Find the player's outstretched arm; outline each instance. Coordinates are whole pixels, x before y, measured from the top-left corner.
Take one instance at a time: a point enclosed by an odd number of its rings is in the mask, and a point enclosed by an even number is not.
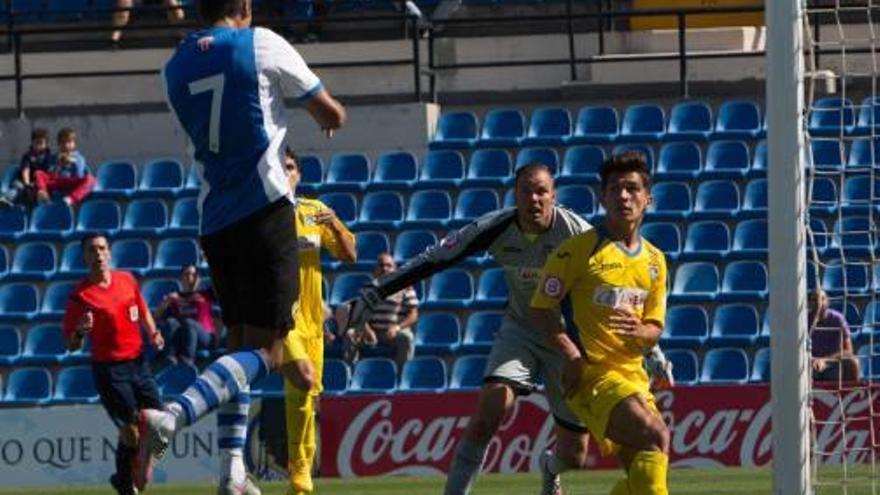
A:
[[[305,108],[322,129],[331,137],[333,132],[343,126],[347,118],[347,112],[340,102],[333,97],[326,89],[322,89],[305,103]]]

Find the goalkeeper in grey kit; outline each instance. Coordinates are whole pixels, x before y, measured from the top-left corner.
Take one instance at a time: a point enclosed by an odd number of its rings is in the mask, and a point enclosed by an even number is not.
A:
[[[542,475],[541,495],[561,495],[560,473],[585,466],[589,439],[586,428],[568,408],[564,400],[561,384],[563,365],[562,357],[547,345],[542,335],[532,329],[528,316],[530,302],[547,256],[564,240],[592,227],[572,210],[556,205],[555,185],[549,167],[539,163],[532,163],[517,169],[514,182],[516,206],[488,213],[456,232],[450,233],[437,245],[431,247],[397,271],[379,279],[375,284],[363,290],[358,298],[340,308],[339,320],[348,322],[345,328],[359,328],[373,307],[384,298],[449,267],[480,251],[487,250],[502,268],[509,291],[509,301],[487,363],[476,412],[469,421],[464,437],[457,447],[445,489],[445,495],[468,494],[479,471],[487,446],[518,395],[526,395],[535,390],[542,374],[551,411],[556,423],[556,445],[554,451],[544,451],[540,460]],[[671,387],[671,368],[659,348],[655,347],[646,359],[651,373]]]

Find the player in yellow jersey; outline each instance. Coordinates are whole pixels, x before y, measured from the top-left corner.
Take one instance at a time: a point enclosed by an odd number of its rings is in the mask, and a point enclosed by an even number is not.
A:
[[[287,334],[284,344],[284,357],[281,371],[285,378],[285,402],[288,444],[288,467],[290,479],[288,494],[307,494],[313,491],[311,471],[316,449],[315,434],[315,415],[319,395],[322,388],[324,305],[322,295],[322,276],[320,262],[320,251],[323,247],[334,257],[348,263],[354,262],[356,258],[355,237],[336,216],[333,210],[317,200],[298,197],[296,207],[296,224],[298,236],[299,258],[300,294],[298,302],[294,309],[294,328]],[[292,191],[300,181],[299,165],[295,154],[288,148],[286,152],[285,166]]]
[[[537,327],[566,359],[562,383],[568,406],[589,429],[604,455],[617,454],[627,474],[611,491],[612,495],[668,495],[667,480],[669,433],[655,404],[643,366],[643,355],[656,344],[662,332],[666,308],[666,266],[664,254],[639,235],[646,208],[652,201],[649,170],[643,155],[634,151],[607,159],[601,170],[601,201],[608,214],[601,226],[567,239],[547,258],[541,282],[531,301],[531,319]],[[579,341],[572,341],[561,324],[560,309],[564,302],[570,303]]]

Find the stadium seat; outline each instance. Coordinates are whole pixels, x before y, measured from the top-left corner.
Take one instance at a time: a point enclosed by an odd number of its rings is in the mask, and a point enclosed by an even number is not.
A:
[[[273,372],[270,372],[268,375],[254,384],[251,389],[251,397],[282,399],[284,396],[284,378],[282,374]]]
[[[318,200],[325,204],[329,208],[333,209],[339,219],[344,223],[350,227],[354,225],[357,220],[357,202],[354,195],[349,193],[327,193],[319,195]]]
[[[761,111],[755,103],[747,101],[729,101],[723,103],[719,109],[715,128],[711,136],[712,139],[755,139],[761,134]]]
[[[172,292],[179,292],[181,288],[179,280],[170,278],[161,278],[157,279],[148,280],[141,285],[141,292],[148,306],[151,310],[155,310],[166,295]]]
[[[595,213],[595,208],[596,202],[591,188],[585,185],[578,185],[571,184],[567,185],[562,185],[557,188],[557,204],[566,207],[570,209],[585,219],[591,218]]]
[[[323,394],[332,395],[338,395],[343,393],[347,390],[351,375],[350,369],[346,363],[339,359],[325,359],[324,366],[322,374]]]
[[[434,275],[431,280],[427,298],[423,305],[424,309],[464,309],[470,307],[473,296],[473,281],[469,272],[461,269],[452,269]]]
[[[770,349],[766,347],[757,350],[753,356],[752,371],[749,380],[752,383],[770,383]]]
[[[880,134],[880,99],[870,96],[863,99],[859,109],[856,126],[854,133],[858,135],[863,135]]]
[[[810,161],[808,162],[814,169],[818,170],[834,172],[843,170],[843,167],[847,160],[846,150],[843,142],[837,139],[818,139],[810,141]]]
[[[664,137],[666,125],[664,111],[660,106],[651,104],[629,106],[624,113],[618,140],[624,142],[634,142],[657,141]]]
[[[297,187],[297,193],[314,194],[321,191],[321,187],[324,181],[324,168],[323,163],[319,157],[311,155],[299,156],[299,163],[301,178],[300,182]]]
[[[430,356],[421,356],[405,362],[402,370],[399,391],[406,392],[441,392],[445,391],[447,383],[447,371],[445,362],[441,358]]]
[[[6,381],[6,389],[3,401],[4,405],[27,406],[32,406],[45,404],[51,399],[52,387],[52,380],[50,372],[43,368],[16,368],[8,375]]]
[[[201,189],[202,183],[200,166],[196,163],[192,163],[186,170],[183,189],[180,193],[188,195],[197,195]]]
[[[386,234],[382,232],[358,232],[356,235],[356,242],[357,260],[354,266],[355,269],[371,270],[376,266],[378,256],[383,253],[390,252],[390,247],[388,238]]]
[[[848,158],[846,165],[846,170],[856,170],[876,168],[880,165],[880,139],[876,138],[865,138],[852,140]]]
[[[379,191],[377,192],[367,193],[363,198],[359,218],[357,224],[358,229],[373,230],[384,230],[389,231],[398,229],[404,217],[403,200],[399,193],[387,191]]]
[[[397,368],[394,362],[387,358],[365,358],[356,362],[351,382],[347,392],[352,393],[392,393],[396,390],[397,376]]]
[[[12,207],[0,208],[0,241],[16,241],[22,238],[27,233],[27,214],[24,208],[17,206]]]
[[[197,198],[180,198],[174,203],[169,226],[163,234],[171,236],[196,236],[199,232],[199,216],[197,202]]]
[[[152,269],[150,273],[154,276],[168,275],[169,276],[178,275],[183,267],[190,264],[198,266],[199,262],[199,246],[193,239],[185,238],[167,238],[161,240],[158,245]]]
[[[501,325],[504,314],[502,312],[488,311],[478,311],[469,313],[461,344],[458,350],[459,353],[469,353],[488,354],[494,342],[495,336]]]
[[[673,261],[678,259],[681,251],[681,234],[677,225],[673,223],[656,222],[643,224],[640,231],[641,236],[662,251],[668,259]]]
[[[610,143],[616,140],[619,134],[619,120],[617,111],[613,107],[605,106],[587,106],[580,109],[578,115],[574,132],[569,139],[569,143],[576,144]]]
[[[423,252],[425,249],[438,243],[438,239],[433,232],[424,230],[406,230],[398,234],[395,240],[394,251],[394,259],[399,264],[405,263]]]
[[[469,148],[473,147],[477,140],[478,124],[476,115],[471,112],[450,112],[441,114],[434,137],[429,144],[430,149],[450,149]]]
[[[869,287],[869,281],[868,268],[862,261],[861,264],[849,262],[844,265],[840,260],[832,260],[825,266],[822,275],[822,287],[829,296],[833,297],[847,295],[855,295],[862,294],[868,291]]]
[[[184,363],[180,363],[164,368],[156,377],[156,381],[164,400],[168,400],[178,396],[184,392],[187,388],[195,382],[199,374],[198,369],[194,366]]]
[[[415,351],[417,355],[445,355],[454,353],[460,344],[461,332],[459,319],[454,315],[447,313],[429,313],[420,316],[415,327]]]
[[[441,190],[423,190],[414,192],[410,197],[408,209],[404,224],[405,229],[417,228],[438,229],[442,229],[447,227],[452,217],[452,204],[450,196],[448,192]]]
[[[49,285],[46,289],[43,296],[40,311],[36,318],[45,321],[60,321],[64,316],[65,310],[69,295],[77,284],[76,282],[56,282]]]
[[[559,159],[558,154],[553,148],[541,147],[522,148],[517,154],[514,170],[515,171],[522,167],[531,163],[537,162],[546,165],[555,177],[559,169]]]
[[[767,179],[753,179],[747,183],[744,194],[742,207],[738,213],[738,218],[755,218],[757,217],[766,218],[768,201],[767,196]]]
[[[713,324],[709,342],[712,346],[721,347],[725,346],[746,347],[754,345],[758,338],[760,330],[759,316],[754,306],[747,304],[725,304],[717,307],[714,312]]]
[[[855,127],[855,116],[852,101],[848,98],[830,96],[817,99],[813,102],[809,117],[809,133],[814,136],[838,136],[851,134]]]
[[[367,273],[342,273],[335,278],[330,295],[330,304],[335,306],[343,302],[356,296],[361,288],[369,282],[371,278]]]
[[[449,386],[449,390],[477,390],[482,386],[483,376],[487,361],[487,357],[482,355],[458,356],[453,365]]]
[[[749,364],[748,357],[743,349],[725,348],[709,350],[704,356],[700,383],[705,384],[746,384],[749,378]]]
[[[512,181],[512,163],[510,155],[506,150],[498,149],[479,149],[474,151],[471,155],[466,177],[462,184],[463,187],[489,187],[500,188],[510,184]]]
[[[736,226],[733,238],[733,245],[731,250],[728,254],[729,257],[738,258],[763,259],[767,256],[768,244],[768,225],[766,220],[762,219],[753,219],[739,222]]]
[[[55,274],[57,263],[57,254],[53,244],[46,242],[26,242],[18,245],[14,253],[12,263],[8,274],[6,275],[5,280],[13,281],[14,280],[49,280]]]
[[[711,108],[705,102],[679,102],[672,108],[666,133],[664,138],[671,141],[684,141],[697,140],[704,141],[708,139],[712,130],[713,118]]]
[[[22,341],[20,332],[17,327],[3,325],[5,326],[0,326],[0,365],[7,366],[15,363],[18,359],[21,353]]]
[[[749,151],[747,145],[742,141],[714,141],[709,144],[706,154],[705,166],[700,176],[701,179],[740,179],[744,178],[748,175],[750,163]]]
[[[65,246],[61,256],[60,266],[56,274],[56,278],[62,278],[66,279],[73,278],[79,278],[86,275],[87,269],[83,258],[81,242],[79,240],[68,242]]]
[[[647,210],[648,217],[651,221],[662,220],[681,220],[687,217],[691,212],[691,193],[690,189],[686,183],[669,182],[655,184],[652,192],[654,200]]]
[[[482,130],[477,145],[481,147],[514,147],[520,145],[525,134],[525,118],[521,111],[512,109],[495,109],[488,112],[484,117]]]
[[[18,364],[32,365],[50,365],[59,364],[67,352],[65,340],[62,334],[61,327],[55,324],[44,324],[30,328],[26,336],[22,353],[18,360]]]
[[[0,320],[7,321],[30,320],[35,317],[39,307],[39,292],[36,286],[26,283],[7,283],[0,285]]]
[[[54,393],[51,403],[56,404],[95,404],[99,402],[99,396],[93,378],[91,366],[69,366],[61,369],[57,376]]]
[[[828,252],[834,255],[840,255],[841,251],[847,256],[854,256],[869,257],[874,251],[877,244],[876,235],[876,223],[868,216],[849,216],[838,219],[834,225]]]
[[[715,300],[718,296],[719,282],[719,274],[715,263],[701,262],[690,262],[680,264],[676,269],[672,291],[669,297],[669,303],[686,302],[696,302],[703,303]]]
[[[337,154],[333,155],[329,164],[324,184],[321,191],[350,192],[359,192],[365,190],[370,178],[370,163],[369,159],[366,155],[358,153],[352,153],[348,154]]]
[[[111,237],[117,233],[121,227],[121,220],[122,216],[120,208],[116,201],[108,200],[90,200],[81,205],[78,212],[75,231],[78,233],[93,232],[101,232]]]
[[[502,207],[505,208],[511,208],[515,207],[515,192],[513,188],[509,188],[509,189],[505,191],[504,196]]]
[[[870,175],[857,175],[847,177],[843,184],[840,208],[844,214],[848,215],[853,214],[861,214],[865,215],[869,214],[871,210],[877,211],[880,200],[880,180],[874,178]]]
[[[533,111],[526,137],[522,140],[522,144],[529,146],[559,146],[566,143],[572,131],[571,116],[568,110],[563,108],[541,108]]]
[[[10,257],[7,250],[5,246],[0,246],[0,279],[2,279],[8,274],[9,270],[10,261]]]
[[[91,4],[91,0],[47,0],[46,7],[46,15],[43,19],[51,22],[66,23],[77,22],[85,20],[89,17]]]
[[[833,215],[837,210],[841,208],[841,203],[839,199],[837,186],[838,180],[827,177],[818,177],[814,176],[811,181],[807,183],[807,191],[810,196],[808,205],[810,209],[810,213],[814,215]],[[856,192],[851,190],[852,193]]]
[[[697,260],[702,260],[718,262],[728,255],[730,247],[730,234],[729,229],[725,223],[718,221],[701,221],[688,224],[684,248],[681,254],[681,259],[686,261]]]
[[[168,223],[168,213],[167,208],[164,202],[158,199],[140,199],[132,201],[128,204],[123,221],[123,225],[119,235],[123,237],[135,237],[139,238],[161,236],[166,228]]]
[[[697,356],[692,350],[668,350],[664,353],[673,366],[672,371],[676,385],[694,385],[698,383],[699,377],[699,368]]]
[[[766,301],[768,294],[767,270],[764,263],[755,261],[735,261],[727,265],[724,272],[719,300],[729,302],[755,302]]]
[[[184,174],[183,167],[177,160],[169,159],[162,159],[147,163],[143,169],[138,188],[133,195],[136,197],[151,197],[174,196],[182,190],[184,183]]]
[[[569,147],[565,153],[562,168],[556,183],[560,185],[573,184],[599,184],[599,175],[602,165],[606,158],[605,152],[601,147],[593,145],[580,145]]]
[[[134,273],[141,277],[147,275],[151,270],[153,261],[152,254],[152,249],[150,245],[147,241],[139,239],[126,239],[115,241],[112,245],[112,250],[111,264],[116,269],[129,271]]]
[[[704,307],[697,305],[678,305],[669,307],[666,317],[666,324],[662,336],[663,346],[686,347],[694,347],[703,346],[708,339],[709,331],[708,316]]]
[[[658,162],[657,169],[654,174],[655,180],[691,180],[695,179],[700,175],[702,168],[702,154],[699,147],[695,143],[689,142],[676,142],[674,143],[666,143],[661,147]]]
[[[447,189],[460,187],[464,180],[465,174],[465,164],[464,159],[460,153],[456,151],[442,150],[443,151],[430,151],[425,155],[420,172],[419,179],[414,185],[417,189]]]
[[[33,240],[47,240],[58,241],[72,234],[74,225],[73,216],[73,210],[65,203],[61,201],[54,202],[40,205],[33,209],[28,229],[27,238]]]
[[[740,197],[739,190],[735,182],[727,180],[700,181],[697,189],[692,218],[728,220],[733,219],[737,214],[740,208]]]
[[[767,172],[768,150],[766,141],[761,140],[755,147],[752,164],[749,173],[749,177],[765,177]]]
[[[465,189],[457,197],[453,218],[450,224],[451,227],[460,227],[488,213],[499,209],[499,199],[497,193],[491,189]]]
[[[123,198],[132,196],[136,190],[137,184],[137,177],[135,165],[127,161],[112,161],[102,163],[97,169],[95,186],[90,195],[93,198]]]
[[[391,190],[406,191],[412,188],[418,176],[416,159],[414,155],[408,152],[387,152],[378,157],[372,180],[367,186],[367,190]]]
[[[508,287],[504,275],[504,270],[501,268],[491,268],[482,272],[479,281],[476,296],[471,307],[477,309],[503,309],[507,304],[509,300],[509,296]]]
[[[11,187],[12,183],[18,176],[18,171],[19,163],[11,163],[5,167],[5,169],[0,177],[0,191],[8,191]]]

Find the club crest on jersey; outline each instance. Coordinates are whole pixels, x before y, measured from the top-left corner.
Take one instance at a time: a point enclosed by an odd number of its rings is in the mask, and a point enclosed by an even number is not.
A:
[[[551,276],[545,279],[543,286],[543,292],[548,296],[554,298],[560,298],[564,291],[564,285],[561,279],[557,277]]]
[[[651,265],[649,268],[649,274],[652,282],[657,280],[659,276],[659,266],[655,265]]]
[[[137,322],[139,319],[139,311],[137,305],[133,305],[129,307],[129,317],[131,322]]]

